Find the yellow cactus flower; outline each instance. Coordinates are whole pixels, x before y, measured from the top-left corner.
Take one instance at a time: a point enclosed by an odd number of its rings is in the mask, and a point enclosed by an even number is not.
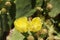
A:
[[[29,31],[36,32],[38,31],[41,30],[42,24],[41,19],[38,17],[33,18],[32,21],[28,21],[27,18],[28,17],[22,17],[20,18],[15,20],[14,24],[15,28],[16,29],[21,32],[23,32],[21,33]]]
[[[16,19],[14,23],[16,29],[21,32],[24,33],[22,32],[27,32],[28,30],[27,31],[28,24],[27,17],[23,17]]]
[[[41,19],[39,17],[35,17],[35,19],[34,17],[30,23],[30,25],[29,30],[35,32],[39,31],[40,29],[41,31],[42,24]]]

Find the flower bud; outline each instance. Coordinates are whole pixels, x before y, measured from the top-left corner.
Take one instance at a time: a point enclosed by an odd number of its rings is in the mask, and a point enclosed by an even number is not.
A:
[[[47,29],[42,29],[41,34],[46,34],[47,33]]]
[[[44,40],[44,39],[39,37],[38,40]]]
[[[36,7],[37,10],[42,11],[44,10],[40,7]]]
[[[51,10],[53,8],[52,4],[48,3],[47,4],[47,10]]]
[[[1,11],[2,13],[6,13],[7,12],[6,8],[2,8]]]
[[[4,4],[9,7],[12,5],[11,2],[9,2],[9,1]]]
[[[54,36],[50,36],[49,35],[48,40],[54,40]]]
[[[26,38],[29,40],[34,40],[34,37],[31,35],[30,35]]]

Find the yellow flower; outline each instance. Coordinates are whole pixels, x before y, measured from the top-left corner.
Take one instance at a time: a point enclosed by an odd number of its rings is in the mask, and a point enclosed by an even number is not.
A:
[[[14,23],[15,28],[19,31],[23,33],[23,32],[27,32],[28,30],[27,31],[28,23],[27,18],[26,17],[22,17],[17,19],[16,19]]]
[[[40,29],[41,31],[42,24],[41,19],[38,17],[33,18],[32,21],[28,21],[27,18],[28,17],[22,17],[17,19],[16,19],[14,23],[15,29],[17,29],[19,31],[23,33],[24,32],[30,31],[35,32],[39,31]]]
[[[41,19],[39,17],[35,17],[35,19],[34,17],[30,23],[30,25],[29,30],[35,32],[39,31],[40,29],[41,31],[42,24]]]

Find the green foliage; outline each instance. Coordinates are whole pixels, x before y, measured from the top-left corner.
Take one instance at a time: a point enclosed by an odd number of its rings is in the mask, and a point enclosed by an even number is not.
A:
[[[43,0],[36,0],[36,6],[41,6],[43,2]]]
[[[52,18],[53,17],[57,16],[60,12],[60,0],[51,0],[50,3],[52,4],[53,8],[49,14]]]
[[[31,2],[31,0],[18,0],[20,1],[16,0],[16,11],[17,9],[16,14],[16,18],[26,15],[27,15],[28,12],[31,11],[31,5],[32,7]]]
[[[16,13],[14,10],[16,10],[15,6],[12,5],[10,7],[4,4],[6,4],[6,2],[10,2],[11,4],[14,4],[12,2],[14,2],[14,0],[10,0],[10,1],[7,0],[0,0],[0,39],[3,40],[3,39],[1,39],[4,36],[9,33],[7,33],[5,34],[5,32],[9,32],[10,29],[11,29],[11,26],[12,26],[15,17],[14,15],[14,18],[12,19],[13,13]],[[11,1],[11,2],[10,1]],[[12,6],[13,6],[13,7]],[[13,7],[14,7],[14,8]],[[12,8],[13,8],[13,9]],[[11,11],[10,11],[11,10]],[[13,10],[13,11],[12,10]],[[8,13],[8,14],[7,14]]]
[[[2,26],[1,22],[2,24],[1,19],[1,14],[0,17],[0,39],[3,33],[2,27],[1,24]]]
[[[4,4],[9,1],[8,0],[2,0],[2,1],[0,1],[0,11],[1,11],[2,8],[5,8],[7,12],[5,13],[0,12],[0,39],[3,34],[3,32],[9,31],[13,25],[15,18],[19,18],[19,17],[26,16],[26,17],[29,17],[35,14],[35,13],[39,15],[41,15],[45,17],[45,15],[48,15],[49,14],[50,17],[54,17],[60,13],[60,0],[9,0],[10,3],[11,3],[11,6],[8,7],[7,5]],[[24,39],[24,36],[16,30],[14,29],[14,31],[12,35],[11,40],[23,40]],[[52,4],[53,7],[53,9],[50,11],[45,8],[47,7],[47,3],[49,3],[49,1],[50,1],[51,4]],[[38,8],[38,10],[36,9],[36,7],[41,7],[43,9],[43,11],[40,11],[40,9]],[[16,1],[16,4],[13,2]],[[44,35],[41,35],[43,37]],[[46,2],[45,4],[44,2]],[[44,15],[42,15],[42,14],[44,14]],[[43,1],[45,1],[43,2]],[[41,13],[43,13],[41,14]],[[32,2],[33,1],[33,2]],[[46,1],[47,1],[47,2]],[[35,2],[36,2],[36,3]],[[45,13],[45,14],[44,14]],[[48,16],[47,16],[48,17]]]
[[[11,35],[13,36],[10,36],[10,40],[23,40],[25,38],[21,33],[14,29],[13,33]]]
[[[32,0],[25,0],[27,1],[23,0],[18,0],[20,1],[16,0],[16,18],[23,16],[27,16],[28,17],[32,15],[36,12],[36,9],[32,9],[32,3],[31,5]],[[35,0],[36,2],[37,3],[33,6],[41,6],[43,1],[41,0]],[[33,1],[33,3],[34,3],[34,2]]]

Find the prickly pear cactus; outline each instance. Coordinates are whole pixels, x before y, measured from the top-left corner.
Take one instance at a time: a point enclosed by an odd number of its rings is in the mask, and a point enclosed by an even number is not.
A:
[[[0,40],[55,40],[53,39],[57,40],[60,40],[60,0],[0,0]],[[27,31],[25,34],[24,31]],[[25,29],[26,26],[27,29]],[[8,39],[9,36],[10,39]]]
[[[14,27],[13,25],[12,27],[13,23],[13,22],[15,18],[16,10],[16,6],[14,2],[16,0],[0,0],[0,40],[2,40],[6,39],[6,37],[9,33],[10,29]]]

